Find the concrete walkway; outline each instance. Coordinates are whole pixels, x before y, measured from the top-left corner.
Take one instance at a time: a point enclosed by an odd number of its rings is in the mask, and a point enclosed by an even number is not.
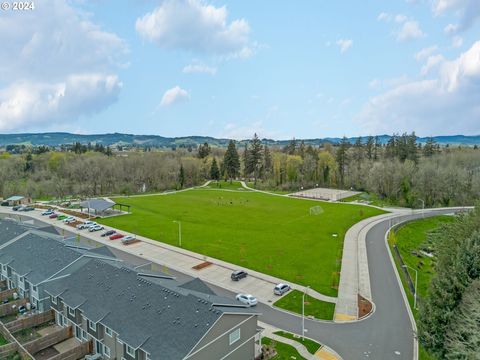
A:
[[[341,357],[337,354],[331,349],[323,345],[315,354],[311,354],[304,345],[297,341],[279,335],[273,334],[276,332],[282,330],[264,323],[259,322],[259,326],[265,329],[264,330],[262,335],[272,339],[278,342],[284,343],[289,345],[295,348],[302,357],[308,360],[316,360],[320,359],[325,360],[341,360]]]

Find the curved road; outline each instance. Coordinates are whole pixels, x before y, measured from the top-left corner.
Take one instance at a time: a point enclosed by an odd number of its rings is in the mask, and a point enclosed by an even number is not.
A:
[[[427,210],[424,215],[420,213],[400,216],[391,221],[386,220],[373,227],[367,234],[366,240],[372,295],[376,307],[374,313],[366,319],[350,323],[336,323],[305,320],[306,336],[317,340],[335,350],[344,360],[368,359],[389,360],[387,359],[410,360],[414,358],[414,334],[408,311],[395,273],[385,241],[385,236],[391,225],[410,220],[444,214],[452,214],[453,210]],[[262,313],[260,320],[264,322],[286,330],[301,334],[301,317],[283,312],[266,305],[260,304],[257,309]]]

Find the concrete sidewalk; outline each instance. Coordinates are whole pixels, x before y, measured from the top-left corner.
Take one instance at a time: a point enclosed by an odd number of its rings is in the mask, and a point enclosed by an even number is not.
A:
[[[122,244],[120,240],[111,240],[101,236],[102,231],[91,233],[85,230],[80,231],[57,220],[42,216],[40,210],[35,210],[26,214],[14,212],[9,208],[0,208],[0,212],[12,215],[36,219],[53,225],[58,228],[97,242],[143,258],[162,267],[169,268],[206,281],[212,284],[237,293],[249,293],[257,297],[260,302],[271,304],[280,298],[272,293],[274,286],[279,283],[289,283],[293,289],[304,290],[304,286],[252,270],[246,269],[250,276],[235,283],[229,278],[232,272],[242,267],[180,248],[146,238],[142,236],[134,235],[141,241],[127,246]],[[324,295],[310,289],[309,295],[323,301],[335,303],[337,298]],[[193,268],[206,262],[212,263],[198,271]],[[127,235],[124,231],[118,230],[118,232]]]
[[[259,326],[264,328],[262,335],[272,339],[278,342],[284,343],[289,345],[295,348],[302,357],[308,360],[341,360],[341,358],[336,352],[324,345],[322,345],[318,351],[314,354],[310,354],[304,345],[297,341],[279,335],[273,334],[276,332],[282,330],[264,323],[259,322]]]

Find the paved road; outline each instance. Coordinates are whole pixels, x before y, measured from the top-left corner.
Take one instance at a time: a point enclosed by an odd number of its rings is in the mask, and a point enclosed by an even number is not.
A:
[[[306,336],[317,340],[335,350],[345,360],[368,359],[389,360],[387,359],[412,360],[414,347],[413,343],[414,335],[406,306],[389,255],[384,239],[390,225],[400,222],[419,218],[423,216],[420,212],[415,214],[400,216],[392,221],[386,220],[376,225],[367,233],[366,242],[372,295],[376,308],[375,312],[365,320],[349,323],[320,322],[306,319],[305,323],[307,331]],[[301,317],[275,309],[265,304],[260,303],[256,308],[261,314],[260,321],[288,331],[301,334]],[[139,257],[127,254],[122,252],[120,257],[137,265],[146,262]],[[424,217],[450,213],[453,211],[442,209],[425,212]],[[233,297],[233,293],[218,287],[210,286],[221,295]],[[190,277],[172,270],[172,274],[183,281]]]

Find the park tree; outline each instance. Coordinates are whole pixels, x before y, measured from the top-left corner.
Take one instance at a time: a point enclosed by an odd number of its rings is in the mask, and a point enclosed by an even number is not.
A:
[[[254,177],[254,184],[256,185],[257,180],[260,176],[260,172],[262,168],[263,146],[261,142],[256,133],[255,132],[254,136],[250,142],[250,149],[248,153],[247,168],[253,173]]]
[[[295,155],[297,150],[297,141],[294,137],[284,148],[283,150],[286,154],[291,155]]]
[[[264,179],[266,179],[270,177],[273,170],[273,168],[272,157],[268,146],[266,145],[264,146],[263,159],[263,165],[262,174],[263,172]]]
[[[198,150],[198,154],[199,158],[204,159],[210,155],[211,151],[211,149],[207,141],[203,144],[199,145]]]
[[[348,163],[348,150],[350,146],[348,139],[344,136],[340,142],[338,148],[336,152],[336,161],[338,168],[340,184],[342,186],[344,185],[345,177],[345,173]]]
[[[210,170],[210,179],[218,181],[220,178],[220,171],[215,158],[213,158],[213,159]]]
[[[432,157],[436,152],[436,142],[434,138],[433,137],[429,137],[426,141],[426,142],[423,148],[423,155],[426,157]]]
[[[185,171],[182,163],[180,166],[180,167],[178,179],[179,179],[180,188],[183,188],[185,181]]]
[[[374,156],[375,140],[373,136],[368,136],[368,137],[365,144],[365,152],[367,159],[372,160]]]
[[[234,141],[230,139],[227,149],[225,153],[223,162],[224,166],[225,172],[230,182],[238,176],[240,169],[240,161],[238,153]]]

